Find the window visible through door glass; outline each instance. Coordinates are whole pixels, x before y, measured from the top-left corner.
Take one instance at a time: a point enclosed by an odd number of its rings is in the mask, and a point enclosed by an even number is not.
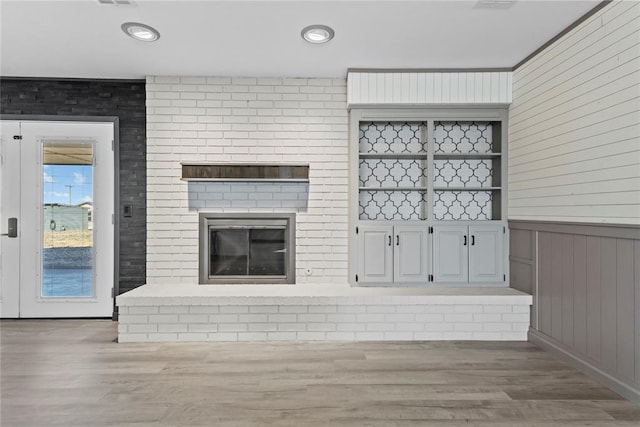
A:
[[[93,144],[71,141],[44,141],[43,146],[42,179],[43,227],[43,255],[41,297],[94,297],[93,222],[94,213],[93,208]]]

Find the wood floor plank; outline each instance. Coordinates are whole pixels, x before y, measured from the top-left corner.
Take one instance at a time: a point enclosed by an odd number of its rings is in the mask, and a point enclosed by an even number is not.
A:
[[[117,334],[117,324],[109,321],[26,320],[22,321],[0,321],[0,425],[7,426],[237,426],[470,426],[608,426],[627,427],[640,425],[640,408],[536,346],[521,342],[319,342],[119,344],[113,341]]]

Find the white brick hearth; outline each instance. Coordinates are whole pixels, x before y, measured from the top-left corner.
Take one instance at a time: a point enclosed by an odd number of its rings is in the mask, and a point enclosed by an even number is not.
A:
[[[339,340],[344,341],[393,340],[497,340],[526,341],[529,327],[529,312],[533,297],[509,288],[354,288],[344,285],[193,285],[165,285],[144,285],[117,298],[119,317],[118,337],[120,342],[177,341]]]

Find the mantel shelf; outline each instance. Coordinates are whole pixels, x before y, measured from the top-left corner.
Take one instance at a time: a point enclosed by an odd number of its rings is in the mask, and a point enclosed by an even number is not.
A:
[[[466,154],[458,153],[434,153],[434,159],[459,159],[463,160],[470,159],[489,159],[500,158],[501,153],[470,153]]]
[[[309,182],[309,165],[281,164],[221,164],[199,163],[182,163],[182,171],[181,180],[187,181],[226,182],[267,182],[271,181],[286,182]]]
[[[360,158],[383,159],[407,159],[411,160],[416,159],[427,159],[429,154],[425,153],[412,154],[404,153],[359,153]]]
[[[405,153],[359,153],[359,157],[362,159],[410,159],[408,160],[426,159],[430,156],[426,153],[411,154]],[[501,157],[501,153],[469,153],[465,154],[461,153],[434,153],[433,155],[434,159],[459,159],[463,160],[472,159],[497,159]]]
[[[502,188],[500,187],[434,187],[433,190],[436,191],[494,191],[499,190]]]
[[[297,179],[275,178],[215,178],[181,178],[182,181],[191,182],[266,182],[279,182],[308,183],[310,179]]]
[[[365,191],[426,191],[429,189],[426,187],[359,187],[360,190]]]

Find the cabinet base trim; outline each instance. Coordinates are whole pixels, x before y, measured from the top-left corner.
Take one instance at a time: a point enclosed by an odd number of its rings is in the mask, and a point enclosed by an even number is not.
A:
[[[351,285],[355,287],[370,287],[393,288],[425,288],[423,289],[439,288],[510,288],[509,283],[502,282],[490,283],[467,283],[469,282],[459,283],[433,282],[415,283],[368,283],[360,281]]]

